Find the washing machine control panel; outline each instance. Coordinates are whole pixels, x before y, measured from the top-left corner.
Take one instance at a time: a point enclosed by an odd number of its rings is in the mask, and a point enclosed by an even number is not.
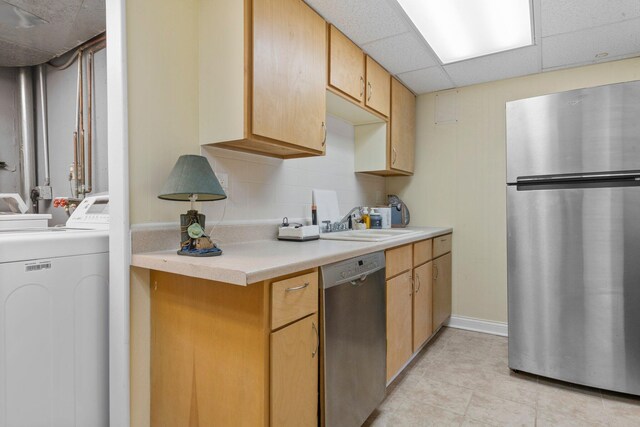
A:
[[[101,195],[99,196],[89,196],[84,199],[71,215],[66,224],[67,228],[89,229],[102,230],[108,230],[109,226],[109,195]]]

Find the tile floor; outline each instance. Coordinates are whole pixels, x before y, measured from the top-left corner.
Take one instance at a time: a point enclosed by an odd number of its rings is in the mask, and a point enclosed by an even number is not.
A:
[[[386,399],[367,421],[364,426],[585,426],[640,426],[640,399],[634,399],[628,396],[558,382],[525,374],[515,374],[507,368],[507,338],[449,328],[444,328],[414,360],[401,376],[390,385]]]

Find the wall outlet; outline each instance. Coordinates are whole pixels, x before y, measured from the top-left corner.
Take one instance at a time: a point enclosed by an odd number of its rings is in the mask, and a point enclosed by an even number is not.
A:
[[[216,173],[216,176],[222,187],[225,191],[228,190],[228,174],[226,173]]]

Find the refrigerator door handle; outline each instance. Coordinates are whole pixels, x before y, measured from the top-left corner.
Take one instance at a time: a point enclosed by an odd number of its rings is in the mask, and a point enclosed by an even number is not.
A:
[[[623,171],[621,172],[587,173],[588,174],[562,174],[554,175],[532,176],[521,176],[517,178],[517,184],[528,184],[540,182],[561,181],[571,181],[594,180],[607,180],[640,179],[640,171]]]

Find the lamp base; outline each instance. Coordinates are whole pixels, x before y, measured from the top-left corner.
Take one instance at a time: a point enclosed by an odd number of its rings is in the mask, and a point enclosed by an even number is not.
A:
[[[181,236],[181,247],[177,252],[178,255],[198,257],[207,257],[218,256],[222,254],[222,250],[217,247],[210,239],[210,238],[203,234],[199,237],[191,237],[189,234],[189,228],[193,223],[198,223],[203,231],[205,227],[205,215],[199,213],[195,210],[190,210],[185,214],[180,214]]]
[[[223,253],[221,249],[214,247],[215,248],[203,249],[182,249],[177,251],[178,255],[186,256],[199,257],[208,257],[219,256]]]

